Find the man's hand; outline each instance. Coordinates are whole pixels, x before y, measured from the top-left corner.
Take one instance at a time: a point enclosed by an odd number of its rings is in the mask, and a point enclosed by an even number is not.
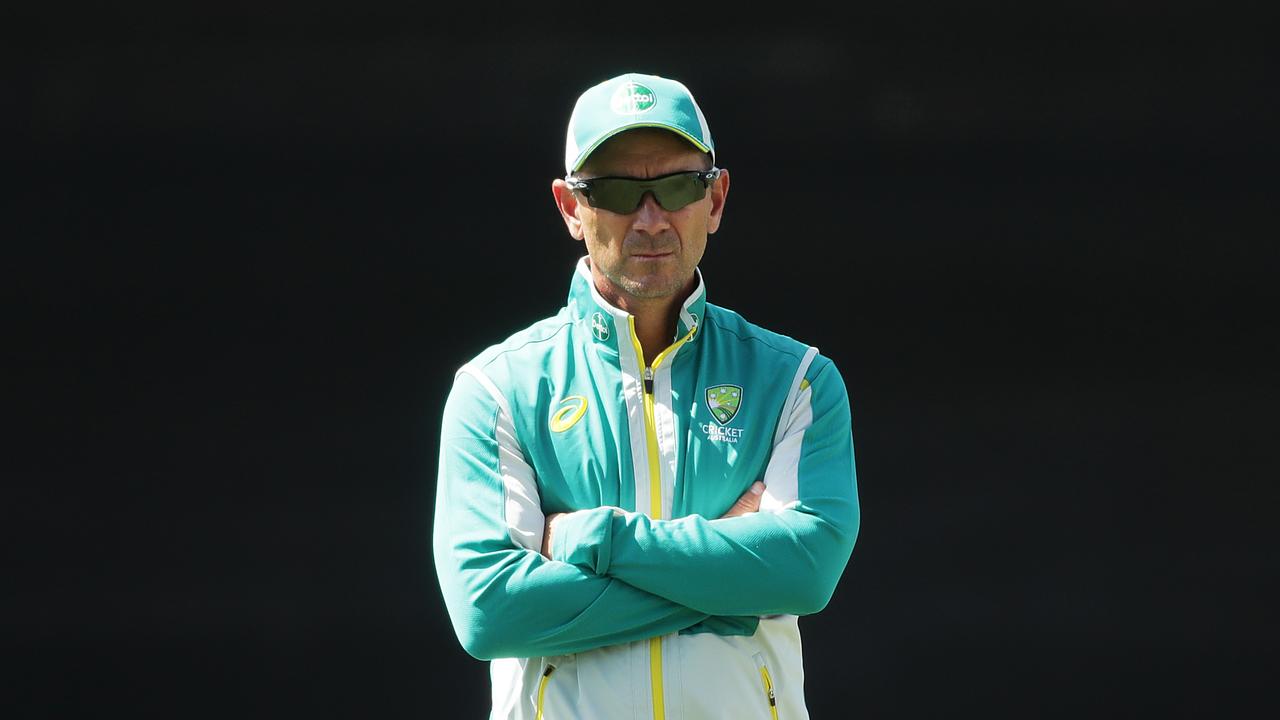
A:
[[[759,511],[762,497],[765,487],[764,483],[756,481],[738,499],[720,519],[742,516]]]
[[[551,559],[552,535],[554,525],[558,519],[566,513],[553,513],[545,518],[546,520],[541,549],[541,553],[546,559]]]
[[[738,499],[720,519],[738,517],[759,511],[761,500],[765,487],[764,483],[756,481]],[[565,513],[553,513],[546,517],[541,549],[541,553],[545,558],[551,559],[552,538],[555,524]],[[614,511],[621,513],[620,509]]]

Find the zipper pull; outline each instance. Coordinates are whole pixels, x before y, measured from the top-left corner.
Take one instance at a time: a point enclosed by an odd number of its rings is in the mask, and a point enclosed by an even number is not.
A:
[[[643,377],[644,387],[645,393],[652,395],[653,393],[653,370],[649,367],[645,367]]]

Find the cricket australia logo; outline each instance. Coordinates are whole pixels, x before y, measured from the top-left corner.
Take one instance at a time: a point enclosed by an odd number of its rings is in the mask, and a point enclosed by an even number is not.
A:
[[[701,424],[702,431],[713,441],[736,443],[743,433],[742,428],[728,428],[724,426],[730,423],[740,410],[743,392],[741,385],[723,384],[707,388],[705,392],[705,400],[709,411],[717,422]]]
[[[610,336],[610,328],[604,316],[599,311],[592,315],[590,320],[592,333],[595,338],[600,341],[607,341]]]
[[[649,87],[633,82],[628,82],[618,87],[613,94],[610,101],[610,106],[613,112],[620,115],[636,115],[646,112],[654,107],[657,99],[655,94]]]
[[[707,406],[713,416],[722,424],[728,424],[736,415],[741,405],[742,389],[739,385],[725,384],[707,388],[705,395]]]

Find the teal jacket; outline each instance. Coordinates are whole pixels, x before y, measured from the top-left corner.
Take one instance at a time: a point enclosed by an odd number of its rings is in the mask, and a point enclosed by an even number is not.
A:
[[[466,652],[493,661],[494,717],[537,717],[559,703],[577,716],[738,717],[805,716],[797,616],[818,612],[827,604],[848,561],[859,526],[849,403],[843,379],[833,363],[814,348],[751,324],[732,311],[707,303],[700,271],[697,288],[683,305],[672,344],[645,368],[630,315],[605,301],[595,289],[584,257],[576,269],[565,308],[485,351],[458,371],[443,416],[434,538],[436,568],[451,621]],[[756,479],[766,483],[760,512],[737,518],[718,519]],[[557,525],[550,560],[539,554],[546,514],[569,512]]]

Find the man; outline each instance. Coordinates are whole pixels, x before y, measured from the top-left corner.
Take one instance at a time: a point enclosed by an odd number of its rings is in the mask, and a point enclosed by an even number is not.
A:
[[[714,148],[705,117],[684,84],[634,72],[598,84],[580,95],[569,121],[565,177],[551,188],[570,235],[587,246],[572,279],[566,308],[478,355],[459,370],[444,412],[434,537],[436,569],[455,630],[468,653],[491,662],[494,718],[795,718],[806,717],[798,617],[825,607],[849,558],[859,526],[848,399],[841,375],[816,349],[751,324],[729,310],[708,303],[699,266],[708,236],[719,228],[729,188],[729,172],[714,167]]]

